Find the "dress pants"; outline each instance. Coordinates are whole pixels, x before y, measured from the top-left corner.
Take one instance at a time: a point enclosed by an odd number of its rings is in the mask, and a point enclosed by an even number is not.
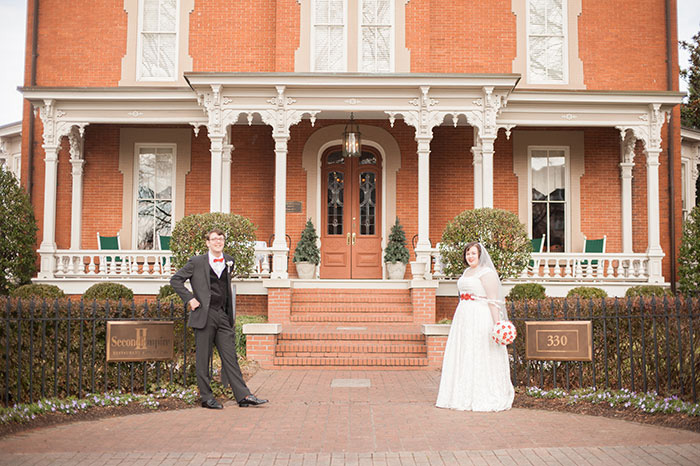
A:
[[[206,326],[202,329],[195,329],[196,353],[196,371],[198,388],[202,402],[212,399],[213,395],[210,384],[209,369],[209,361],[215,344],[222,361],[222,382],[224,386],[231,386],[236,401],[240,401],[251,393],[243,379],[237,359],[235,333],[230,324],[228,315],[222,310],[209,309]]]

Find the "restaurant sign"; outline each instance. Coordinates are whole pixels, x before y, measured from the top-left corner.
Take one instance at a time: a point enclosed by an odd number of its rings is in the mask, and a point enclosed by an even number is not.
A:
[[[107,321],[107,344],[106,353],[107,361],[117,362],[152,361],[172,360],[174,355],[174,323],[170,321]]]

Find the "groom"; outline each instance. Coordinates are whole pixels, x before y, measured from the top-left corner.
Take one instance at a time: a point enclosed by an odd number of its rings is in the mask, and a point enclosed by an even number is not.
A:
[[[188,326],[194,328],[196,347],[196,368],[197,382],[203,407],[213,409],[224,408],[213,396],[209,376],[209,360],[215,343],[222,361],[222,384],[231,386],[236,400],[240,407],[260,405],[269,401],[253,396],[243,380],[237,359],[234,327],[235,317],[235,290],[231,283],[233,257],[223,253],[225,242],[225,236],[222,230],[215,228],[205,234],[208,253],[193,257],[171,277],[170,283],[182,300],[190,305],[191,311],[188,321]],[[183,285],[188,279],[192,288],[192,293]]]

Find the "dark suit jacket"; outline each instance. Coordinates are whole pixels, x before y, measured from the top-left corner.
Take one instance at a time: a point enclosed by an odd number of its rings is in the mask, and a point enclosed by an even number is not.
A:
[[[210,270],[208,254],[204,254],[190,259],[185,266],[178,270],[170,279],[170,283],[180,297],[186,304],[194,297],[200,302],[200,306],[189,314],[188,326],[197,329],[203,329],[206,325],[211,298]],[[236,294],[235,285],[231,285],[232,268],[227,265],[229,281],[229,297],[228,301],[229,305],[227,311],[232,328],[235,320],[235,308]],[[227,254],[223,254],[226,263],[234,261],[233,257]],[[188,279],[192,288],[192,293],[183,285]]]

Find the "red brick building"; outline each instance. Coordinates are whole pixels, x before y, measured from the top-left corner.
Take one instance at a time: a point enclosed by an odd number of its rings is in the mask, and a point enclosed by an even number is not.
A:
[[[436,245],[447,222],[465,209],[496,207],[516,213],[534,239],[544,237],[543,251],[532,256],[541,267],[530,267],[519,280],[543,282],[551,295],[563,295],[569,287],[593,282],[615,295],[638,283],[670,284],[681,230],[681,160],[675,0],[493,0],[480,2],[445,0],[288,0],[268,1],[130,0],[78,1],[40,0],[38,12],[29,3],[22,178],[30,188],[40,226],[41,271],[36,281],[57,284],[73,294],[106,277],[125,282],[140,294],[155,293],[171,272],[158,266],[170,253],[158,250],[158,235],[168,235],[175,221],[191,213],[218,211],[243,214],[257,225],[258,253],[263,259],[254,277],[238,286],[243,299],[284,323],[293,313],[294,290],[305,288],[400,290],[416,305],[420,293],[430,295],[427,314],[406,320],[425,323],[451,311],[454,282],[441,279]],[[381,251],[396,216],[415,241],[411,259],[433,264],[423,280],[387,281]],[[316,281],[299,281],[290,258],[307,218],[312,219],[321,237],[322,260]],[[124,263],[115,271],[99,260],[97,235],[119,236]],[[342,157],[343,131],[352,113],[362,135],[362,157]],[[585,238],[607,239],[596,271],[580,267]]]

